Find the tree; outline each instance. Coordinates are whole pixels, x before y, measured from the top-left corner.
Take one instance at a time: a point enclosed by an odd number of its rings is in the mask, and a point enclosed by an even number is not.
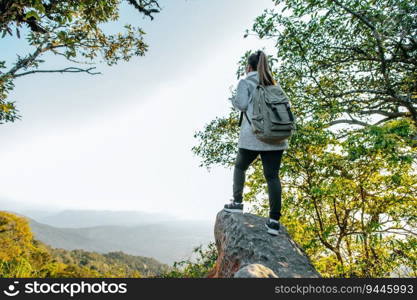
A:
[[[415,1],[399,0],[374,0],[370,1],[348,0],[275,0],[278,9],[267,10],[257,18],[252,28],[253,33],[262,38],[271,38],[276,39],[278,55],[282,63],[279,69],[279,74],[286,79],[287,89],[293,90],[298,101],[299,112],[304,117],[308,116],[324,122],[329,126],[340,124],[357,125],[361,127],[371,124],[380,124],[395,119],[406,118],[411,120],[415,129],[410,137],[417,141],[417,5]]]
[[[273,73],[289,96],[297,119],[297,131],[290,141],[290,149],[284,154],[280,173],[283,189],[283,216],[281,220],[295,240],[303,246],[322,275],[330,277],[386,277],[396,274],[403,276],[417,276],[417,212],[416,133],[417,126],[413,111],[416,107],[415,54],[417,50],[414,46],[415,20],[408,17],[415,14],[415,7],[404,1],[273,1],[279,6],[274,10],[266,11],[256,19],[251,32],[247,31],[245,35],[254,34],[261,38],[276,38],[277,55],[272,60]],[[230,167],[234,164],[237,149],[238,115],[233,109],[228,116],[218,117],[194,134],[199,143],[191,150],[202,158],[201,165],[209,168],[214,164]],[[253,203],[253,212],[267,216],[268,209],[267,192],[259,158],[248,171],[244,201]],[[244,53],[236,75],[241,76],[248,53]],[[401,20],[401,25],[394,27],[394,20]],[[373,29],[369,27],[364,20],[372,21]],[[341,129],[334,128],[335,124],[345,124]]]
[[[373,125],[351,133],[344,141],[318,123],[298,121],[298,130],[290,141],[290,148],[284,155],[280,174],[283,190],[283,204],[281,221],[287,228],[292,237],[304,248],[321,274],[328,277],[387,277],[396,272],[404,276],[417,276],[417,173],[413,166],[414,150],[403,141],[411,134],[413,128],[409,119],[387,121],[382,125]],[[202,158],[202,166],[210,167],[216,164],[231,167],[236,156],[236,143],[231,140],[236,136],[237,118],[234,112],[227,118],[217,118],[194,136],[201,141],[192,150]],[[261,160],[257,159],[248,171],[244,201],[253,204],[252,212],[267,217],[269,208],[266,183],[263,177]]]
[[[171,278],[205,278],[212,272],[217,260],[218,256],[217,249],[215,243],[210,243],[204,247],[201,245],[193,249],[193,258],[176,262],[175,261],[172,269],[162,274],[154,277]]]
[[[27,41],[34,51],[23,57],[18,56],[17,60],[11,68],[4,72],[0,72],[0,123],[11,122],[19,118],[14,102],[6,99],[14,87],[14,79],[36,73],[78,73],[99,74],[92,65],[99,55],[110,66],[122,60],[128,61],[132,56],[143,56],[149,47],[143,40],[144,31],[129,24],[124,26],[125,32],[113,34],[105,33],[101,26],[108,22],[119,20],[119,10],[122,0],[62,0],[0,0],[0,33],[3,38],[8,35],[20,38],[22,27],[27,28]],[[156,0],[124,0],[143,15],[153,19],[154,14],[160,12],[160,6]],[[45,70],[39,68],[45,60],[41,59],[48,53],[60,56],[75,65],[57,70]],[[6,68],[6,61],[0,60],[0,69]]]
[[[371,126],[348,136],[346,140],[337,139],[335,134],[313,123],[302,125],[298,132],[291,141],[292,147],[286,156],[285,166],[282,171],[285,189],[284,196],[284,216],[282,220],[293,235],[310,255],[316,266],[324,276],[351,277],[388,277],[393,273],[406,268],[408,276],[417,276],[417,196],[417,174],[413,168],[413,152],[397,135],[406,136],[412,132],[408,120],[388,121],[381,126]],[[264,206],[257,209],[265,212]],[[259,177],[253,179],[259,181]]]

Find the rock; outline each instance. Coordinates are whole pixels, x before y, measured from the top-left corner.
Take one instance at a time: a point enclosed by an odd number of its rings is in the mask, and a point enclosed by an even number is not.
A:
[[[316,278],[321,277],[312,265],[310,260],[302,248],[293,241],[282,223],[278,236],[273,236],[267,233],[265,226],[266,219],[252,214],[247,214],[231,213],[221,210],[217,215],[214,232],[218,253],[218,257],[215,268],[210,273],[208,277],[216,278],[221,277],[268,277],[291,278]]]
[[[278,276],[270,269],[260,264],[250,264],[240,269],[235,273],[233,277],[238,278],[278,278]]]

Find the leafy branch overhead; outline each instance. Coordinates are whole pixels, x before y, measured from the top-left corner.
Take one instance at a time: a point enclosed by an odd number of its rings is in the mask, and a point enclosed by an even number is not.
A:
[[[31,1],[19,0],[0,0],[0,33],[2,40],[8,37],[21,38],[22,32],[27,36],[27,40],[32,52],[22,57],[18,56],[16,61],[6,72],[6,61],[0,61],[0,123],[14,121],[18,116],[14,102],[7,99],[9,93],[14,89],[14,78],[37,73],[66,73],[81,72],[91,74],[100,74],[91,67],[83,67],[82,65],[91,65],[99,58],[110,66],[116,64],[121,60],[127,61],[134,56],[143,56],[149,47],[143,40],[144,31],[129,24],[124,26],[124,32],[109,34],[105,33],[101,26],[106,23],[118,20],[120,7],[124,1],[141,14],[153,20],[155,14],[159,13],[161,9],[156,0],[101,0],[97,1],[89,0],[59,0],[35,0]],[[39,68],[44,61],[43,56],[48,53],[62,57],[69,62],[76,65],[56,70],[44,70]]]

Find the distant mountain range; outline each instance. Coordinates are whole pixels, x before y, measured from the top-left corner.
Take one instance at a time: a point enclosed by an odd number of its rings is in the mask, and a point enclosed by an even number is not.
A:
[[[0,210],[0,278],[13,278],[17,277],[38,278],[106,278],[110,277],[123,278],[162,277],[173,269],[167,265],[161,263],[153,258],[129,255],[119,251],[111,252],[103,254],[79,249],[75,250],[66,250],[61,248],[57,249],[38,240],[33,239],[33,235],[29,225],[28,218]]]
[[[32,210],[20,210],[19,212],[24,215],[32,218],[39,222],[56,227],[69,228],[78,228],[110,225],[123,226],[131,226],[177,220],[175,217],[167,214],[155,213],[149,213],[137,211],[118,211],[96,210],[65,210],[57,212],[53,212]]]
[[[42,222],[33,219],[33,213],[29,217],[30,225],[35,238],[55,248],[62,248],[68,250],[80,249],[102,253],[121,251],[128,254],[154,258],[162,262],[170,265],[174,262],[190,258],[194,248],[200,245],[206,245],[214,240],[213,231],[213,224],[207,221],[194,221],[176,220],[163,215],[156,215],[152,218],[152,214],[137,212],[86,211],[75,211],[65,211],[54,214],[45,215],[39,218]]]

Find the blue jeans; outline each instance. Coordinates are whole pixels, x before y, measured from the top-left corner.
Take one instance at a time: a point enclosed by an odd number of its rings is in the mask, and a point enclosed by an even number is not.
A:
[[[281,195],[282,193],[279,175],[281,160],[284,150],[262,151],[257,151],[240,148],[239,147],[234,168],[233,179],[233,197],[235,202],[241,203],[243,198],[243,191],[245,180],[245,174],[250,165],[257,157],[260,153],[263,167],[263,171],[267,184],[268,188],[269,204],[270,208],[269,217],[276,220],[279,220],[281,213]]]

